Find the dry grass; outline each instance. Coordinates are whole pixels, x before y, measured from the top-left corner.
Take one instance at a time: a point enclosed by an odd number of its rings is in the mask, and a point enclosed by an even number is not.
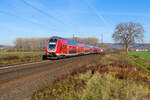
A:
[[[6,55],[0,55],[0,66],[3,66],[9,64],[25,63],[28,62],[38,61],[42,60],[42,54],[38,53],[34,53],[36,54],[22,54],[18,55],[20,54]]]
[[[95,61],[89,65],[88,65],[81,70],[76,71],[73,73],[65,75],[60,76],[54,83],[54,85],[50,86],[51,85],[47,85],[47,87],[40,91],[38,91],[34,94],[33,99],[36,100],[150,100],[150,75],[142,69],[141,69],[128,61],[124,55],[112,54],[108,54],[110,55],[107,55],[102,58],[97,58],[97,61]]]
[[[84,89],[82,94],[77,94],[78,100],[139,100],[146,99],[148,100],[150,98],[146,98],[146,97],[150,91],[148,87],[143,85],[143,84],[135,82],[136,81],[130,80],[122,80],[115,77],[115,75],[111,74],[103,74],[95,73],[92,78],[88,81],[86,88]],[[74,97],[73,99],[75,100]]]

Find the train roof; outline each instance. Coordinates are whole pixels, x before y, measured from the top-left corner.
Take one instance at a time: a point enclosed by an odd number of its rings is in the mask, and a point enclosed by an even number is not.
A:
[[[87,47],[99,48],[97,47],[86,43],[78,42],[73,40],[60,37],[56,36],[52,36],[50,39],[52,38],[57,39],[67,40],[68,42],[68,44],[78,46],[78,43],[82,44]]]
[[[77,42],[73,40],[68,39],[56,36],[54,36],[50,38],[59,39],[66,40],[68,44],[78,46],[78,42]]]

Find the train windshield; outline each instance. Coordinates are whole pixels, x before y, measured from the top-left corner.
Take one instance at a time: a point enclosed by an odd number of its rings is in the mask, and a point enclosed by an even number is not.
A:
[[[55,49],[56,45],[57,44],[49,44],[49,49]]]
[[[54,51],[56,49],[57,39],[52,38],[52,39],[49,40],[49,44],[48,47],[50,51]]]

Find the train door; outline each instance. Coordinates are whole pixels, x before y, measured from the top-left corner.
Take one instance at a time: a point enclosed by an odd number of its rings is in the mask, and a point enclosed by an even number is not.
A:
[[[69,45],[67,45],[67,54],[69,54]]]
[[[67,44],[64,43],[63,46],[63,53],[66,54],[67,54]]]
[[[62,44],[61,42],[60,49],[60,54],[64,53],[63,52],[63,51],[62,48],[63,50]]]
[[[78,54],[78,46],[75,46],[76,50],[76,54]]]
[[[67,54],[67,45],[66,41],[63,40],[61,44],[62,49],[62,53],[63,55]]]
[[[73,46],[69,45],[69,54],[72,54],[72,47]]]

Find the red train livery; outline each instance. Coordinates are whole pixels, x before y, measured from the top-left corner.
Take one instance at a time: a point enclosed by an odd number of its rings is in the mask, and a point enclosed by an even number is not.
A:
[[[59,37],[55,36],[54,36],[50,38],[47,43],[46,49],[46,53],[47,54],[43,55],[43,60],[50,58],[60,58],[68,56],[73,56],[80,55],[91,54],[104,52],[102,51],[104,50],[98,47],[83,43],[77,42],[72,40]]]

